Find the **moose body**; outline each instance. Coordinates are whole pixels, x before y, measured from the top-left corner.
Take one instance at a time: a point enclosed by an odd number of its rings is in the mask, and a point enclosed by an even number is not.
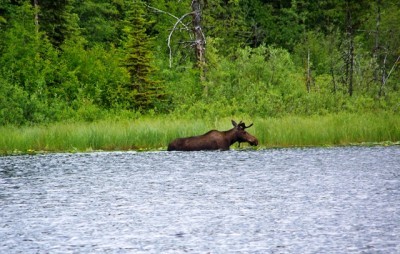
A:
[[[189,151],[212,150],[229,150],[230,146],[236,142],[247,142],[251,145],[255,146],[258,145],[258,140],[247,132],[246,133],[245,129],[251,127],[252,124],[246,127],[244,123],[240,122],[239,124],[232,120],[233,128],[227,131],[222,131],[212,130],[202,135],[198,136],[183,138],[179,138],[172,141],[168,146],[168,151]]]

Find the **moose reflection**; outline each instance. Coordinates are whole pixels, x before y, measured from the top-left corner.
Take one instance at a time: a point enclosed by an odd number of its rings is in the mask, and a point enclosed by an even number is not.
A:
[[[212,130],[202,135],[198,136],[183,138],[179,138],[172,141],[168,146],[168,151],[189,151],[212,150],[229,150],[229,147],[236,142],[246,142],[253,146],[258,145],[258,140],[247,132],[245,130],[253,125],[246,126],[241,120],[238,125],[233,119],[232,121],[234,128],[226,131],[222,131]]]

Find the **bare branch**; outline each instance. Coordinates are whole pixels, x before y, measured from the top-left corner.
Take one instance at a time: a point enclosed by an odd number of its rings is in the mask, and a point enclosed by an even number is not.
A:
[[[178,24],[181,24],[186,30],[190,31],[190,28],[185,24],[181,21],[187,16],[193,14],[193,12],[187,13],[182,16],[179,18],[176,16],[170,13],[156,8],[149,5],[145,4],[146,7],[160,13],[166,14],[176,19],[177,20],[168,36],[167,44],[169,49],[169,66],[171,69],[172,65],[172,56],[171,39],[173,33],[177,28]],[[190,37],[192,38],[191,34]]]
[[[395,68],[397,64],[400,60],[400,55],[399,55],[392,67],[387,76],[385,80],[386,82],[388,80],[391,74]]]
[[[146,7],[155,11],[158,12],[169,15],[170,16],[174,18],[179,21],[181,21],[181,19],[180,19],[176,16],[170,13],[159,9],[151,6],[145,3],[144,4]],[[184,23],[180,22],[187,30],[190,30]]]
[[[169,63],[170,69],[172,66],[172,51],[170,43],[173,32],[175,31],[178,24],[181,23],[183,24],[182,21],[186,16],[193,14],[193,12],[189,13],[187,13],[182,16],[182,17],[178,19],[176,23],[174,25],[168,37],[168,41],[167,43],[169,50]]]
[[[385,95],[385,90],[384,92],[385,86],[389,78],[394,70],[397,66],[397,64],[400,60],[400,54],[391,68],[388,74],[386,76],[385,70],[384,68],[384,72],[382,76],[382,80],[379,92],[379,96]],[[384,65],[385,65],[387,57],[387,54],[384,59]]]

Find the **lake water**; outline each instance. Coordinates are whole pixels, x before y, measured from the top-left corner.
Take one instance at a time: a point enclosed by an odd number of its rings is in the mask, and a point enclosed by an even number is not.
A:
[[[80,154],[59,154],[0,157],[0,253],[400,253],[400,146],[386,147],[362,147],[246,150],[219,152],[108,152]]]

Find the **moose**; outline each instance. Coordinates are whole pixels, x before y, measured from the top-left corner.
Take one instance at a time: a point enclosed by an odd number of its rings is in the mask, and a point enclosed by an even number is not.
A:
[[[239,142],[239,146],[241,142],[246,142],[253,146],[258,146],[258,140],[253,136],[244,130],[250,128],[253,124],[246,126],[244,122],[240,121],[238,125],[233,119],[232,121],[234,128],[226,131],[222,131],[212,130],[202,135],[184,138],[178,138],[172,141],[168,146],[168,151],[189,151],[212,150],[229,150],[230,146],[236,142]]]

